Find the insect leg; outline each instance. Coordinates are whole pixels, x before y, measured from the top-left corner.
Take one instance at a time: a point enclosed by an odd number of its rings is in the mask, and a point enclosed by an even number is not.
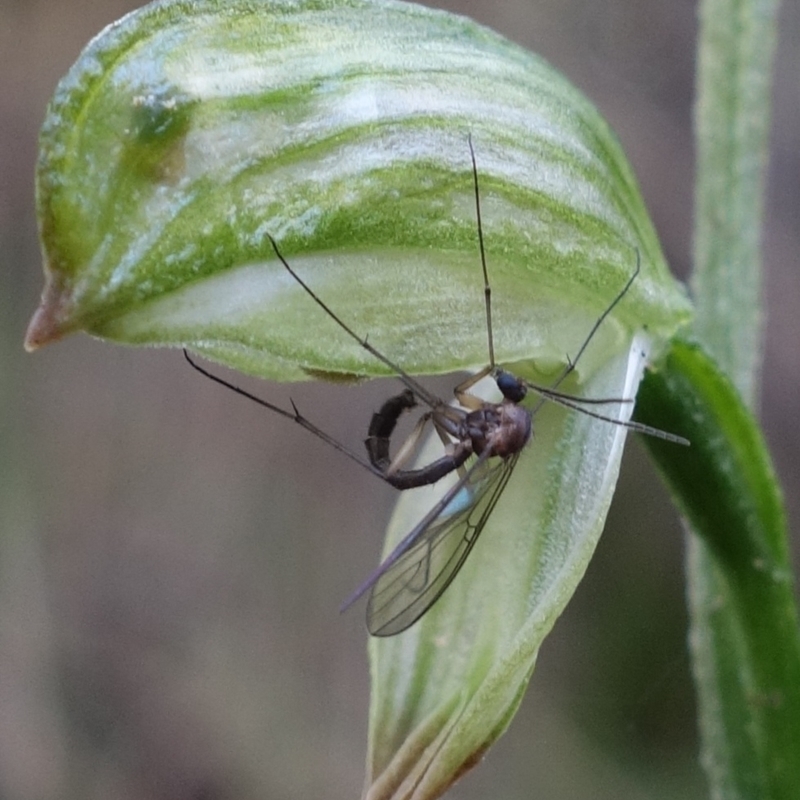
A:
[[[454,388],[454,395],[460,404],[471,411],[479,410],[483,406],[485,401],[469,393],[469,389],[475,385],[494,371],[494,365],[490,365],[470,376]]]
[[[487,330],[489,358],[489,371],[493,370],[495,363],[491,306],[491,287],[489,282],[486,261],[482,225],[479,190],[478,173],[475,155],[470,132],[468,139],[472,165],[474,192],[475,196],[476,214],[479,245],[484,282],[484,295]]]
[[[277,257],[283,266],[293,278],[314,301],[317,305],[321,307],[332,320],[364,349],[378,360],[391,369],[404,384],[429,406],[433,407],[442,402],[397,365],[369,343],[367,339],[360,336],[337,315],[330,308],[310,287],[291,266],[282,254],[275,239],[268,232],[266,235],[270,242]]]
[[[626,295],[637,276],[639,275],[641,267],[641,261],[639,249],[636,247],[636,266],[634,271],[621,290],[596,321],[578,351],[574,359],[568,357],[568,363],[564,370],[557,380],[548,388],[551,392],[557,388],[575,369],[579,360],[580,359],[601,325],[613,310]]]
[[[370,462],[366,461],[301,415],[292,401],[292,413],[261,398],[222,378],[208,371],[193,360],[185,348],[183,351],[186,361],[200,374],[217,383],[296,423],[361,466],[382,479],[387,480],[382,470]]]

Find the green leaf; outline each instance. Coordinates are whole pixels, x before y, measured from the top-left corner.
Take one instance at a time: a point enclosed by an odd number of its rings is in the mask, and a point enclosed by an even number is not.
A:
[[[295,269],[346,323],[410,374],[479,368],[487,363],[486,329],[468,134],[475,144],[492,293],[496,357],[525,376],[552,381],[641,262],[641,271],[625,298],[597,331],[567,389],[588,396],[634,397],[646,361],[691,315],[684,291],[671,278],[628,165],[613,134],[588,101],[543,61],[466,19],[408,4],[376,1],[172,2],[150,5],[108,29],[92,42],[57,90],[42,132],[37,195],[48,284],[26,339],[31,348],[76,330],[135,344],[184,345],[254,374],[288,381],[316,373],[374,376],[388,371],[314,304],[276,259],[268,235],[274,236]],[[370,738],[370,797],[435,797],[468,768],[508,725],[531,673],[540,644],[577,585],[596,544],[613,491],[624,441],[624,429],[551,407],[536,415],[536,442],[525,454],[475,552],[442,601],[418,625],[394,639],[371,643],[373,690]],[[386,547],[432,503],[441,486],[403,495]],[[620,403],[607,413],[624,420],[631,406]]]
[[[800,784],[800,761],[797,744],[800,739],[800,638],[782,500],[771,461],[757,425],[730,382],[698,345],[675,341],[661,368],[642,383],[637,401],[637,418],[686,434],[693,446],[681,453],[657,440],[647,439],[646,444],[664,474],[691,525],[707,547],[716,587],[714,596],[692,594],[692,611],[704,621],[702,637],[695,633],[692,650],[699,653],[697,682],[708,691],[701,696],[701,727],[706,746],[706,764],[713,783],[725,797],[791,798]]]

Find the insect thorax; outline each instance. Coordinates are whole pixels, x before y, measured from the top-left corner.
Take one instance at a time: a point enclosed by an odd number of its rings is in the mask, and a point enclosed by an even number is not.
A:
[[[473,452],[480,456],[488,446],[491,455],[506,458],[521,451],[530,439],[532,434],[532,421],[530,412],[521,406],[507,400],[497,404],[486,404],[481,408],[468,414],[466,421],[467,430],[472,443]]]

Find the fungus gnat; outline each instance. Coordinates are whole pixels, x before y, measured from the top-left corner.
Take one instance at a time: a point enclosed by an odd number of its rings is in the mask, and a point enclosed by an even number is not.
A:
[[[532,437],[534,416],[544,401],[551,401],[605,422],[680,444],[689,444],[684,438],[639,423],[614,419],[584,406],[632,402],[627,398],[585,398],[558,392],[558,387],[572,372],[603,321],[622,300],[641,270],[638,249],[635,268],[625,285],[593,325],[580,348],[551,386],[540,386],[516,377],[496,365],[493,344],[491,295],[482,230],[477,164],[470,136],[469,142],[475,199],[478,239],[483,276],[489,364],[454,388],[455,406],[436,396],[348,326],[290,266],[272,236],[268,237],[281,264],[319,307],[372,356],[395,372],[405,389],[387,400],[371,419],[366,440],[367,460],[361,457],[303,417],[293,403],[291,412],[256,396],[205,370],[184,351],[187,362],[204,376],[293,421],[399,490],[434,484],[450,473],[458,473],[455,482],[342,606],[343,611],[368,592],[367,625],[372,636],[391,636],[406,630],[434,604],[452,582],[471,551],[509,481],[523,449]],[[422,467],[409,469],[407,465],[429,423],[444,443],[444,455]],[[426,408],[409,437],[394,457],[390,457],[390,442],[401,415],[420,405]],[[484,401],[469,391],[485,377],[493,378],[503,398],[497,403]],[[521,405],[529,390],[541,397],[531,410]]]

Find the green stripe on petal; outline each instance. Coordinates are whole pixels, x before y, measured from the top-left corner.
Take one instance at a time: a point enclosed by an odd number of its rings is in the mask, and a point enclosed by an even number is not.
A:
[[[562,359],[566,335],[595,317],[632,272],[638,247],[644,265],[626,310],[628,326],[645,320],[656,335],[668,335],[688,317],[686,298],[670,277],[627,164],[613,135],[590,104],[541,60],[466,19],[406,4],[378,2],[207,2],[159,2],[130,15],[95,39],[59,86],[44,125],[38,174],[39,206],[49,288],[27,338],[32,347],[78,328],[124,342],[192,346],[228,364],[267,377],[292,380],[309,370],[377,375],[384,369],[336,332],[290,281],[275,258],[266,233],[278,239],[286,256],[347,322],[411,372],[442,372],[483,365],[486,355],[475,216],[467,136],[474,138],[481,181],[486,241],[497,305],[498,357],[507,362],[533,357]]]

